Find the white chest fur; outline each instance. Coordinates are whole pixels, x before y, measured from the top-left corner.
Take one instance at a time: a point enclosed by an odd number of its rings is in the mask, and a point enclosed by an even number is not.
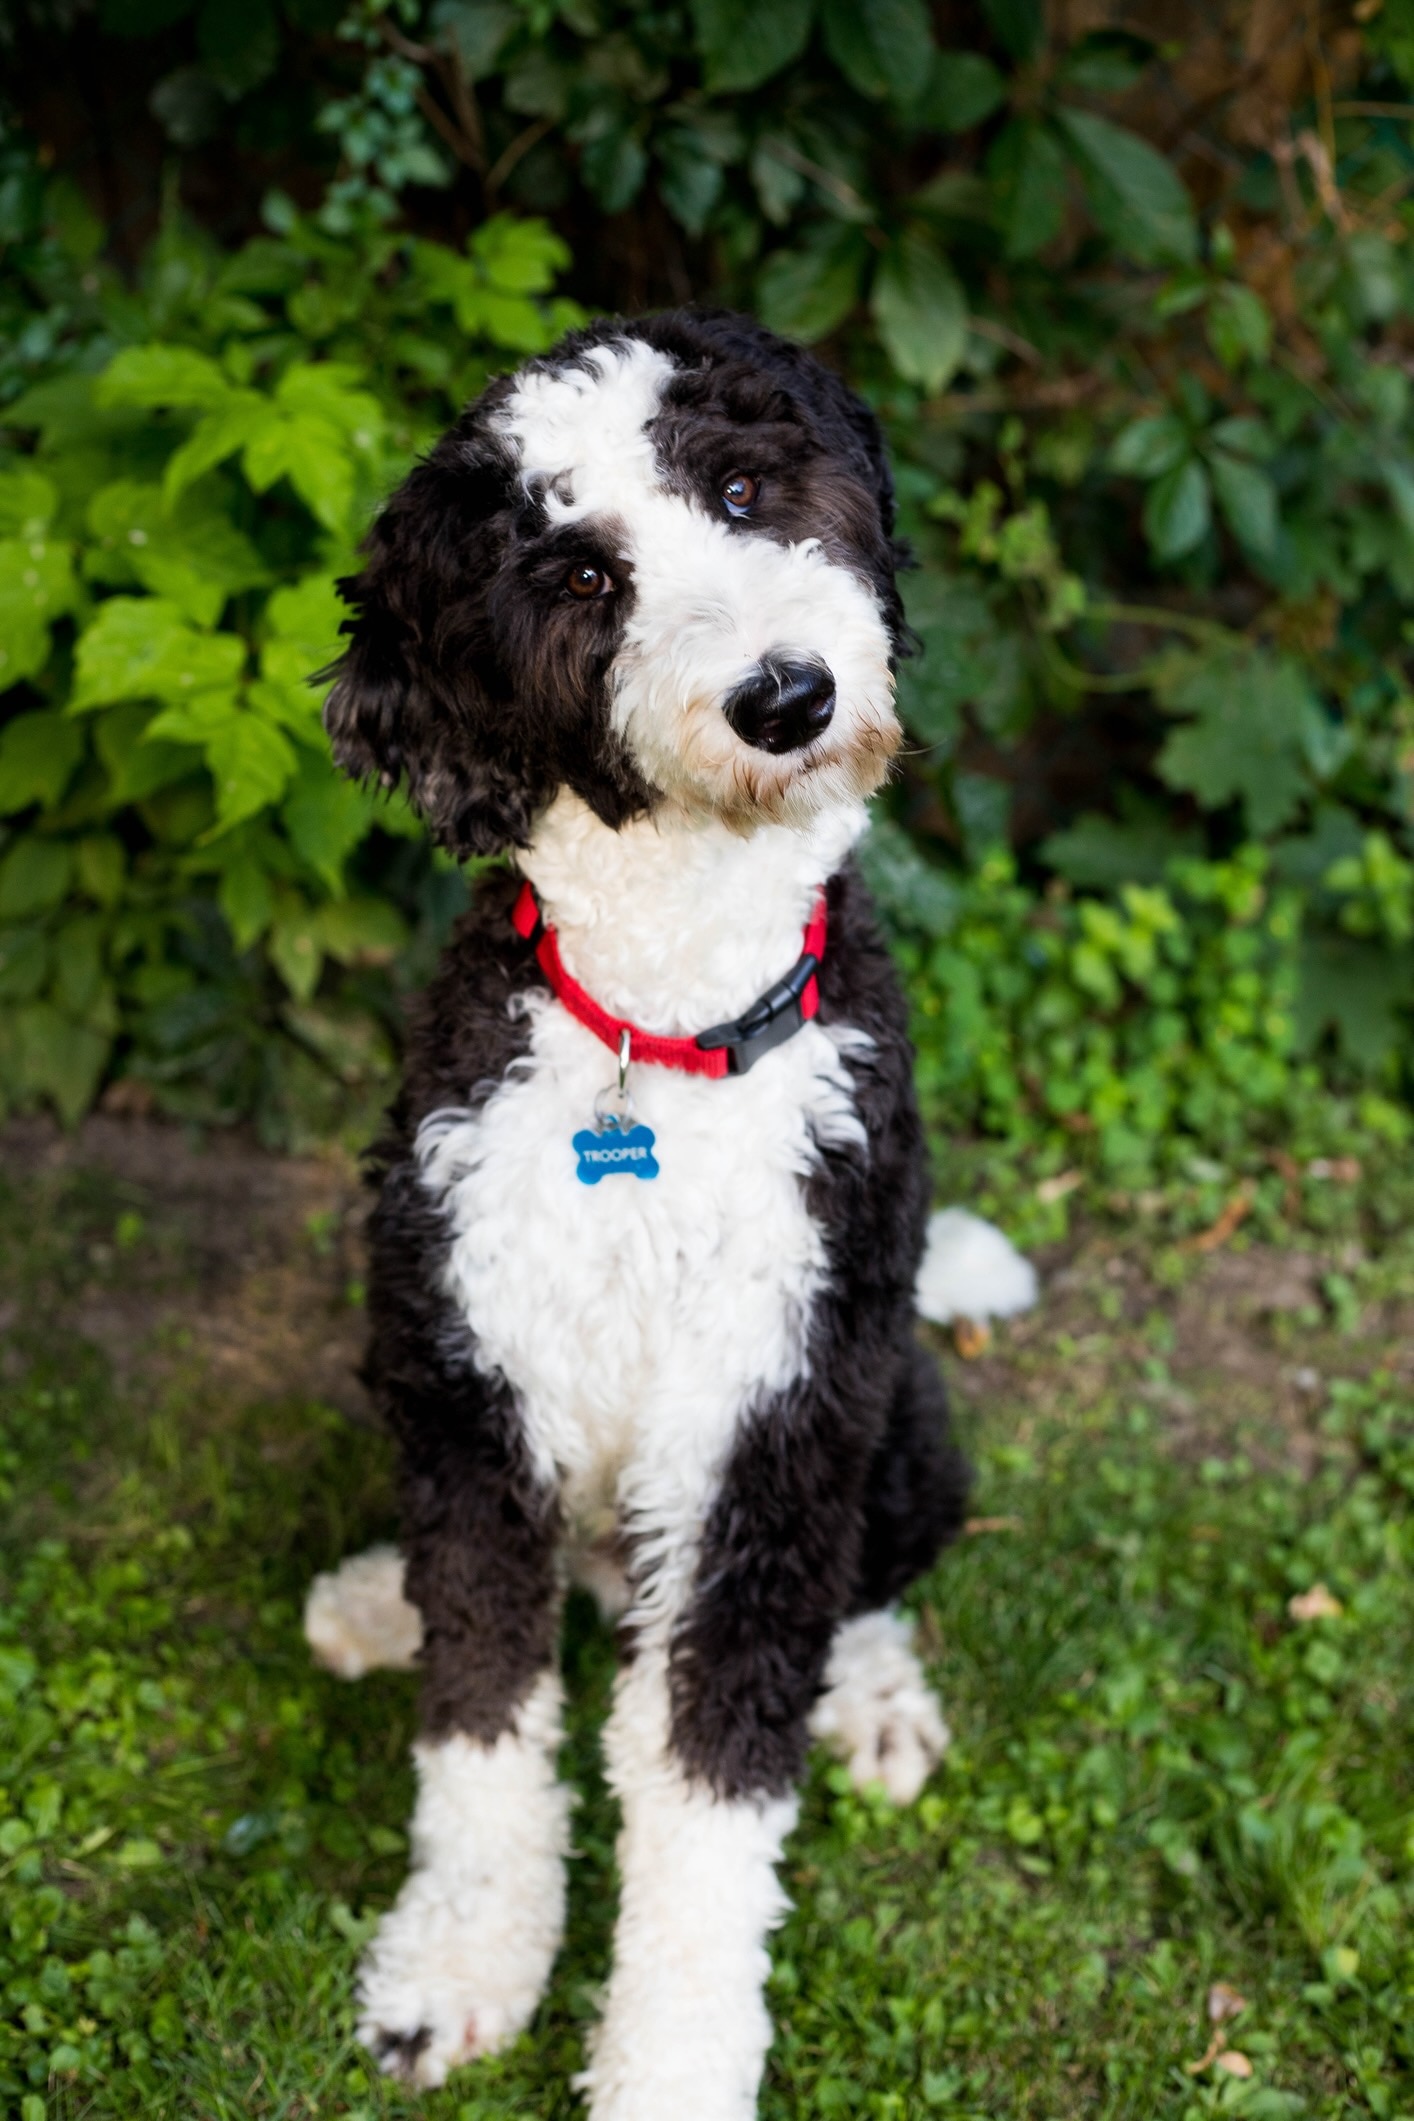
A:
[[[862,1141],[842,1052],[851,1036],[810,1023],[743,1077],[712,1080],[645,1065],[630,1078],[638,1117],[654,1130],[660,1175],[649,1182],[618,1172],[589,1187],[578,1180],[572,1136],[590,1122],[596,1093],[613,1077],[613,1055],[551,997],[530,998],[531,1050],[478,1112],[433,1115],[418,1137],[426,1185],[445,1205],[453,1230],[447,1287],[474,1335],[481,1366],[502,1373],[518,1394],[538,1471],[559,1486],[570,1512],[596,1531],[612,1513],[671,1550],[699,1513],[743,1412],[803,1372],[811,1311],[827,1267],[823,1234],[807,1208],[805,1185],[822,1145]],[[691,860],[695,889],[679,898],[618,887],[627,918],[600,926],[609,948],[594,952],[595,909],[580,887],[589,920],[560,924],[569,968],[609,1006],[633,1013],[646,1029],[672,1031],[736,1012],[790,966],[826,851],[793,835],[772,857],[797,871],[782,914],[779,889],[748,907],[753,865],[761,886],[773,882],[726,841],[723,856],[742,876],[726,905]],[[661,978],[657,998],[628,992],[634,925],[659,948],[676,925],[677,947],[662,952],[678,979]],[[736,922],[737,950],[722,951],[723,925]],[[552,920],[559,909],[529,859]],[[627,837],[600,833],[621,859]],[[663,859],[655,837],[649,864]]]

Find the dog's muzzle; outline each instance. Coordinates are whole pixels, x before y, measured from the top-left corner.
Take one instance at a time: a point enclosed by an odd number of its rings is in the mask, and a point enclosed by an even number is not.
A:
[[[804,748],[830,725],[835,709],[835,685],[831,671],[819,660],[789,659],[765,656],[755,671],[725,699],[723,710],[731,727],[746,744],[773,754],[787,754]]]

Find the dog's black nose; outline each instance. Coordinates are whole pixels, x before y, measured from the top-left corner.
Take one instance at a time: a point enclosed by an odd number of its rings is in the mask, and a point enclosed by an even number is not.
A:
[[[821,662],[810,660],[788,660],[768,656],[762,659],[755,672],[729,695],[723,706],[726,717],[735,732],[748,744],[776,755],[804,748],[829,725],[835,710],[835,684],[830,670]]]

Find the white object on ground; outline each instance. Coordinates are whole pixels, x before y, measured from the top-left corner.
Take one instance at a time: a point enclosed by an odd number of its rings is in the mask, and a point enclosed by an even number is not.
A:
[[[929,1221],[925,1254],[914,1286],[918,1313],[936,1325],[963,1318],[979,1324],[993,1318],[1010,1316],[1033,1307],[1038,1297],[1038,1278],[1033,1264],[993,1225],[964,1209],[952,1207],[935,1212]]]

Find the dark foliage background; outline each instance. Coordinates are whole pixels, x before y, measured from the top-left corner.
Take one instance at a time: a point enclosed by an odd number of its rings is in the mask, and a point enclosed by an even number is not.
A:
[[[1054,1209],[1081,1175],[1132,1193],[1161,1180],[1284,1182],[1282,1158],[1381,1153],[1409,1138],[1407,1034],[1414,984],[1413,416],[1410,412],[1413,4],[1166,0],[1133,16],[1111,0],[873,1],[404,0],[386,11],[336,0],[124,0],[10,6],[0,13],[9,97],[0,181],[0,654],[0,974],[3,1095],[77,1114],[97,1094],[296,1133],[324,1127],[385,1082],[400,984],[418,976],[464,885],[428,855],[411,820],[334,782],[304,678],[332,645],[332,582],[381,490],[471,390],[585,309],[726,300],[818,345],[881,410],[919,563],[908,601],[923,652],[901,678],[913,747],[867,855],[915,991],[924,1090],[939,1126],[1017,1158]]]

